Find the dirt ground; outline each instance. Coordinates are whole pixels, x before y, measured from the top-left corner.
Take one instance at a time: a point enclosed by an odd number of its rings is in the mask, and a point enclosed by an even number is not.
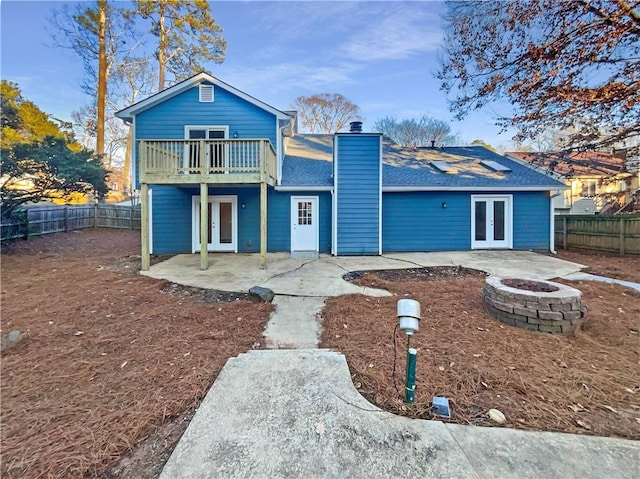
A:
[[[596,253],[588,254],[573,250],[558,250],[556,256],[565,260],[587,265],[589,267],[582,270],[583,272],[640,283],[640,256],[634,255],[621,256],[612,254]]]
[[[83,477],[143,479],[156,477],[188,424],[197,405],[229,357],[261,345],[262,333],[272,306],[250,301],[248,295],[190,288],[139,276],[139,232],[99,229],[54,235],[2,246],[2,334],[19,329],[25,339],[1,355],[1,476],[9,478]],[[640,438],[640,385],[637,380],[639,295],[620,287],[588,282],[573,284],[583,291],[590,315],[583,331],[570,338],[534,334],[499,324],[482,312],[479,293],[485,275],[462,268],[436,268],[385,272],[378,275],[351,275],[351,279],[391,290],[398,296],[378,299],[355,295],[329,300],[325,315],[324,346],[346,352],[357,388],[373,402],[386,409],[413,417],[430,417],[429,402],[434,394],[450,398],[455,423],[488,424],[487,409],[494,406],[506,414],[509,427],[566,431]],[[419,348],[417,404],[407,408],[392,384],[395,303],[399,297],[414,297],[423,304],[422,328],[412,343]],[[573,252],[560,252],[559,257],[589,265],[592,272],[638,281],[638,259],[584,256]],[[398,333],[396,385],[403,390],[405,337]]]
[[[367,399],[385,410],[415,418],[433,418],[430,403],[435,395],[449,398],[452,415],[450,422],[488,426],[495,425],[488,416],[488,409],[496,408],[506,416],[506,426],[521,429],[567,432],[640,439],[640,385],[638,378],[640,327],[640,293],[620,286],[593,282],[566,282],[583,291],[583,300],[590,309],[583,330],[570,337],[536,333],[505,325],[490,317],[483,311],[481,293],[485,278],[484,273],[462,268],[427,268],[350,275],[351,279],[360,284],[390,290],[394,297],[378,298],[352,295],[329,299],[323,314],[323,347],[333,348],[344,353],[351,368],[354,384]],[[394,332],[397,300],[404,297],[416,299],[423,305],[420,331],[411,338],[411,346],[418,349],[416,403],[409,406],[403,402],[407,338],[401,331],[396,334],[397,350],[394,354]],[[574,260],[588,265],[590,258],[573,256]],[[627,264],[622,276],[637,271]]]
[[[2,460],[0,476],[8,478],[116,477],[142,479],[156,476],[184,430],[194,410],[229,357],[259,346],[272,305],[250,301],[247,296],[185,288],[139,275],[139,232],[88,229],[2,245],[2,334],[18,329],[25,339],[2,354],[1,375],[1,420]]]

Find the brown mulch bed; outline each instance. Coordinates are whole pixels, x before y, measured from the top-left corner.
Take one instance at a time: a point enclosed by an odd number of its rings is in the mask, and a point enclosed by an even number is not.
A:
[[[640,256],[636,255],[631,255],[621,256],[612,254],[600,253],[591,253],[582,251],[566,250],[558,250],[556,256],[561,259],[582,264],[588,266],[581,271],[588,273],[613,278],[640,283]]]
[[[590,312],[582,330],[570,337],[536,333],[505,325],[490,317],[483,311],[481,292],[486,277],[482,272],[456,274],[438,267],[389,272],[364,273],[354,280],[363,285],[386,289],[394,293],[394,297],[374,298],[358,295],[350,295],[329,299],[323,313],[324,328],[322,346],[345,353],[352,372],[354,384],[367,399],[385,410],[415,418],[432,418],[430,404],[433,396],[446,396],[449,400],[452,413],[451,421],[459,424],[494,425],[488,417],[488,409],[496,408],[505,414],[508,428],[567,432],[640,439],[640,384],[638,374],[640,331],[640,293],[620,286],[591,282],[566,282],[582,291]],[[401,331],[397,333],[396,387],[392,378],[397,300],[405,297],[418,300],[422,306],[421,330],[411,338],[411,346],[418,349],[416,404],[408,405],[403,402],[406,348],[406,337]]]
[[[1,417],[2,460],[0,475],[7,478],[66,477],[114,477],[150,477],[150,467],[162,455],[164,460],[188,421],[179,420],[199,403],[228,358],[258,345],[272,306],[247,300],[244,296],[200,291],[137,275],[140,265],[138,232],[99,229],[59,234],[3,245],[2,264],[2,334],[18,329],[25,337],[15,347],[2,353],[2,394]],[[147,437],[155,438],[150,451],[133,472],[117,461],[126,453],[131,453]]]

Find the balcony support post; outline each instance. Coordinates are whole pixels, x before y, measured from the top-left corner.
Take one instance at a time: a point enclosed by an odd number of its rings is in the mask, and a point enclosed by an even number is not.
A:
[[[260,265],[261,269],[265,269],[267,261],[267,186],[266,180],[264,177],[260,184]]]
[[[208,267],[208,234],[210,225],[208,219],[208,188],[207,183],[200,183],[200,269],[205,271]]]
[[[141,269],[146,272],[150,267],[150,231],[149,224],[150,226],[149,217],[149,187],[147,183],[141,183],[141,194],[140,198],[141,204]]]

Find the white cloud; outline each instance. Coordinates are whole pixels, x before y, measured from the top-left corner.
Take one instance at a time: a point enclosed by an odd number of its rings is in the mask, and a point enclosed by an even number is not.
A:
[[[360,61],[373,61],[407,59],[417,54],[436,51],[440,47],[443,35],[438,17],[434,14],[413,8],[397,8],[373,22],[369,22],[366,28],[352,36],[342,47],[342,51],[347,57]]]
[[[298,96],[311,93],[340,91],[341,86],[354,83],[353,74],[358,67],[354,65],[345,64],[329,65],[312,65],[304,63],[285,62],[275,64],[265,65],[255,68],[240,66],[228,66],[222,65],[214,70],[214,75],[219,75],[221,80],[233,85],[250,94],[254,94],[276,107],[285,108]]]

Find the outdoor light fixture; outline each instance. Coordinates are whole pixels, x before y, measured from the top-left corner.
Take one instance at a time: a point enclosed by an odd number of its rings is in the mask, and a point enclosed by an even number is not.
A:
[[[446,202],[442,202],[441,206],[443,209],[447,207],[447,206]]]
[[[407,335],[411,335],[419,330],[420,312],[420,302],[410,299],[400,299],[397,303],[397,315],[399,322],[399,326]]]
[[[233,138],[236,139],[238,138],[238,132],[234,132],[233,134]]]
[[[410,403],[414,403],[415,399],[415,383],[417,355],[417,350],[410,347],[410,338],[414,333],[419,331],[420,311],[420,302],[410,299],[400,299],[397,304],[397,315],[399,323],[399,327],[407,334],[407,358],[405,388],[405,402]]]
[[[245,202],[242,202],[241,204],[241,208],[244,209],[246,208],[246,206]]]

